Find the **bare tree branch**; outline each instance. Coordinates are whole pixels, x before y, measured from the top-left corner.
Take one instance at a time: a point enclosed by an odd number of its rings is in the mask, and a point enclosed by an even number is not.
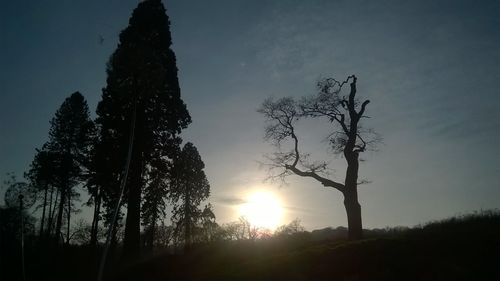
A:
[[[362,103],[361,108],[358,114],[358,118],[361,118],[363,115],[367,104],[370,103],[370,100],[366,100]]]
[[[372,181],[364,179],[362,180],[358,182],[357,181],[357,185],[371,184],[372,182]]]
[[[359,153],[360,152],[364,152],[366,148],[367,143],[364,140],[358,132],[357,137],[361,142],[360,146],[359,144],[355,145],[355,147],[354,151]]]
[[[297,105],[291,98],[285,98],[275,101],[270,99],[266,100],[258,111],[266,116],[268,124],[266,128],[266,139],[271,140],[278,144],[287,138],[293,139],[293,150],[290,152],[277,152],[266,158],[272,163],[268,164],[269,170],[282,169],[276,174],[269,175],[271,179],[279,178],[281,179],[294,173],[300,176],[304,176],[311,177],[317,180],[325,186],[332,187],[337,189],[343,192],[344,188],[343,184],[335,182],[320,175],[317,173],[326,173],[327,167],[327,163],[313,164],[307,163],[303,158],[299,150],[299,140],[295,132],[294,124],[301,116],[297,110]],[[317,110],[318,114],[322,114],[321,108],[311,109]],[[297,167],[299,164],[308,170],[303,170]]]
[[[313,172],[309,171],[303,171],[293,166],[287,165],[285,167],[290,170],[294,173],[300,176],[305,177],[310,177],[315,179],[320,182],[323,186],[328,187],[332,187],[344,193],[345,187],[344,185],[328,179],[320,176],[317,174]]]
[[[349,129],[347,127],[345,123],[345,115],[343,114],[339,114],[340,117],[337,116],[335,119],[341,126],[344,132],[344,133],[348,134],[349,133]]]

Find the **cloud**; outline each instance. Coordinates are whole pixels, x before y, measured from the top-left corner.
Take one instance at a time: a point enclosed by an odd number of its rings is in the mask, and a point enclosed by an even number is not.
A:
[[[222,204],[231,206],[240,205],[246,203],[246,201],[245,200],[235,196],[223,196],[225,197],[220,197],[216,199],[216,201]]]
[[[291,212],[298,213],[308,213],[306,214],[314,213],[314,211],[310,209],[297,207],[293,206],[283,206],[283,210],[284,209]]]
[[[217,197],[215,201],[221,204],[231,206],[235,206],[247,203],[247,201],[239,197],[235,196],[224,196],[220,197]],[[290,212],[295,213],[306,213],[311,214],[309,213],[314,213],[314,211],[310,209],[293,206],[287,205],[289,206],[283,206],[282,208]]]

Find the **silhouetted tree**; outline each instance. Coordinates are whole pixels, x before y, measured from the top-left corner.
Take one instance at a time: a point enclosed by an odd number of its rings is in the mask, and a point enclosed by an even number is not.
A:
[[[332,187],[344,194],[344,204],[346,209],[350,239],[358,239],[362,237],[362,230],[361,209],[358,199],[357,187],[358,183],[359,154],[365,151],[379,139],[372,130],[363,130],[359,121],[365,116],[365,110],[369,100],[360,103],[356,98],[356,76],[352,75],[344,81],[338,81],[331,78],[322,80],[318,84],[319,93],[314,96],[304,98],[299,101],[289,98],[283,98],[276,101],[268,98],[258,111],[266,117],[268,125],[265,130],[265,138],[276,146],[278,151],[267,157],[271,162],[271,170],[278,169],[278,174],[273,175],[283,178],[292,174],[304,177],[311,177],[326,187]],[[324,118],[332,125],[332,129],[328,132],[328,139],[333,152],[342,153],[348,163],[344,183],[338,182],[328,178],[328,166],[326,162],[309,162],[308,155],[300,152],[298,135],[296,129],[296,123],[302,118]],[[287,142],[291,142],[293,148],[289,151],[282,152],[281,145]],[[347,97],[341,95],[342,87],[349,83],[350,91]]]
[[[245,234],[245,229],[243,225],[238,221],[234,222],[230,222],[222,225],[219,231],[219,239],[224,240],[242,240],[246,239]]]
[[[54,177],[55,173],[54,168],[56,164],[55,160],[55,155],[51,151],[47,149],[47,145],[44,145],[41,150],[37,149],[35,156],[30,166],[29,171],[24,175],[30,182],[30,184],[42,194],[41,202],[42,212],[39,233],[40,237],[44,236],[44,232],[45,222],[47,210],[47,206],[50,202],[51,198],[49,198],[49,189],[51,194],[53,193],[54,184],[56,183]]]
[[[305,228],[301,225],[301,223],[299,219],[295,219],[289,223],[281,226],[276,229],[274,233],[275,236],[288,236],[303,232],[305,232]]]
[[[245,238],[244,239],[254,240],[258,238],[259,234],[260,228],[256,226],[251,224],[249,220],[245,217],[241,216],[243,217],[240,217],[238,222],[239,224],[239,228],[240,236]]]
[[[160,0],[141,1],[130,18],[129,26],[121,32],[119,45],[109,60],[107,71],[107,85],[103,90],[102,101],[98,104],[96,121],[100,127],[100,137],[103,147],[100,151],[103,155],[97,157],[110,164],[107,168],[109,181],[106,185],[116,187],[125,164],[129,143],[133,143],[130,167],[126,184],[126,197],[127,211],[124,244],[124,255],[131,258],[140,252],[140,233],[141,195],[148,177],[148,166],[154,157],[172,158],[170,149],[178,143],[178,135],[182,129],[187,127],[191,120],[185,105],[181,99],[174,52],[170,48],[172,43],[169,28],[169,21],[163,5]],[[135,131],[133,140],[129,140],[133,128]]]
[[[152,167],[149,175],[151,176],[147,180],[146,188],[143,193],[143,201],[141,213],[142,223],[145,229],[145,245],[150,251],[154,245],[157,223],[161,221],[165,218],[166,201],[167,197],[169,177],[168,172],[170,168],[165,165],[165,161],[159,161],[159,167]]]
[[[90,143],[94,128],[93,123],[89,116],[89,111],[88,106],[84,98],[79,92],[75,92],[70,97],[66,98],[51,121],[51,127],[49,133],[49,140],[47,147],[53,157],[53,167],[55,182],[59,190],[60,198],[58,203],[58,207],[55,234],[58,242],[61,235],[61,229],[63,222],[64,207],[67,207],[67,240],[69,240],[70,217],[72,212],[72,201],[77,198],[79,194],[73,190],[73,187],[82,182],[88,162]]]
[[[200,222],[200,229],[199,238],[200,242],[210,242],[216,240],[217,236],[217,233],[219,226],[216,222],[216,217],[213,211],[212,205],[210,203],[206,205],[201,213]]]
[[[237,221],[230,222],[222,225],[222,226],[216,228],[216,235],[215,239],[222,240],[234,240],[238,241],[243,240],[254,240],[258,238],[269,230],[254,226],[244,217],[239,217]]]
[[[96,247],[98,238],[99,223],[101,215],[101,208],[105,190],[106,184],[114,181],[108,179],[113,177],[113,171],[108,169],[109,162],[104,158],[98,158],[103,155],[100,150],[106,147],[100,142],[100,132],[98,131],[99,127],[96,126],[96,130],[91,142],[91,146],[88,164],[88,171],[85,185],[89,194],[89,199],[86,203],[87,206],[93,206],[93,212],[92,221],[90,229],[90,235],[89,244]]]
[[[172,170],[172,177],[169,195],[174,205],[172,220],[175,226],[176,236],[182,240],[187,247],[192,244],[193,238],[194,230],[202,214],[200,208],[200,204],[209,197],[210,189],[210,185],[203,170],[205,166],[196,148],[192,143],[188,142],[184,146],[182,150],[174,161],[174,166]]]
[[[50,237],[55,227],[55,223],[56,207],[58,206],[59,194],[59,189],[55,186],[50,188],[50,195],[48,201],[49,206],[47,222],[47,228],[46,233],[48,237]]]
[[[84,219],[80,218],[72,227],[69,239],[70,243],[72,241],[77,244],[79,245],[90,244],[91,237],[92,233],[91,231],[92,225]],[[105,231],[102,227],[97,230],[97,240],[103,240],[105,235]]]
[[[108,151],[116,146],[111,138],[103,137],[102,126],[97,126],[97,132],[93,142],[90,159],[88,176],[86,186],[90,196],[86,205],[93,206],[93,215],[90,232],[90,239],[89,243],[92,247],[97,245],[98,237],[99,222],[103,219],[103,224],[107,227],[111,223],[120,192],[119,187],[119,181],[123,172],[123,167],[117,167],[116,162],[120,157]],[[123,205],[123,200],[115,224],[118,227],[123,216],[121,209]],[[111,241],[114,243],[116,242],[114,235]]]
[[[154,247],[157,248],[165,248],[169,246],[172,241],[173,235],[173,227],[169,225],[165,225],[163,221],[156,227],[155,228],[155,232],[154,239],[155,237],[154,243]]]

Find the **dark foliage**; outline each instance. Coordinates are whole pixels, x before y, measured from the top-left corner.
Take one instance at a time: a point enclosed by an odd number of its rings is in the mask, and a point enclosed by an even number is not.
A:
[[[62,233],[63,217],[65,210],[67,215],[67,222],[66,241],[69,237],[70,221],[70,216],[74,209],[72,211],[72,202],[80,195],[73,188],[84,180],[88,164],[92,138],[94,130],[94,124],[90,118],[88,106],[84,98],[79,92],[75,92],[70,97],[66,98],[51,121],[51,127],[49,133],[49,142],[44,146],[44,150],[48,150],[47,158],[43,165],[51,165],[51,177],[46,182],[56,186],[60,195],[57,209],[57,216],[55,230],[55,236],[58,241]],[[34,173],[45,172],[44,170],[50,168],[37,169],[38,163],[43,159],[35,159]],[[44,175],[33,175],[34,179],[42,177]]]
[[[192,143],[188,142],[184,146],[181,152],[175,160],[172,172],[172,181],[169,195],[174,205],[172,220],[175,226],[175,231],[177,239],[187,245],[192,244],[196,226],[202,218],[203,212],[200,208],[200,204],[207,199],[210,193],[210,187],[204,171],[205,166],[196,148]]]
[[[181,99],[174,52],[170,48],[172,43],[169,28],[169,21],[163,5],[160,0],[141,1],[134,11],[126,29],[121,32],[119,45],[109,60],[107,70],[107,85],[103,90],[102,99],[98,104],[96,121],[100,128],[100,142],[96,149],[98,153],[97,157],[104,166],[98,170],[99,185],[106,188],[103,198],[107,199],[104,206],[108,209],[116,207],[117,190],[120,177],[124,168],[130,142],[133,142],[131,161],[126,190],[127,218],[126,222],[124,247],[126,255],[135,256],[139,253],[140,235],[141,194],[144,190],[150,167],[162,160],[171,159],[180,141],[178,135],[191,121],[185,105]],[[134,138],[129,140],[133,127],[135,131]]]
[[[118,264],[116,259],[109,260],[113,270],[106,273],[107,280],[384,280],[499,280],[500,274],[497,269],[500,249],[500,211],[487,211],[430,223],[412,228],[392,228],[365,230],[366,238],[355,242],[347,240],[347,229],[342,227],[309,232],[300,230],[256,240],[222,241],[194,245],[190,251],[180,254],[173,254],[167,248],[166,252],[145,256],[142,260],[127,264]],[[35,243],[34,228],[26,227],[26,254],[27,280],[95,280],[97,263],[94,257],[101,252],[101,248],[94,249],[87,246],[70,245],[64,248],[64,257],[54,271],[53,252],[43,250],[45,246]],[[19,228],[18,209],[0,208],[1,229],[0,273],[3,280],[20,280],[20,244],[17,232]]]
[[[53,199],[54,192],[58,185],[55,177],[57,164],[57,154],[48,149],[48,145],[46,143],[41,149],[37,149],[35,156],[30,166],[29,172],[25,173],[25,177],[29,180],[30,184],[37,192],[39,197],[38,199],[39,203],[38,208],[42,207],[42,212],[39,232],[39,236],[42,237],[50,236],[52,220],[51,219],[52,210],[56,205]],[[50,226],[46,226],[47,223]]]
[[[21,279],[12,277],[22,277],[21,266],[22,261],[21,256],[21,223],[23,220],[24,224],[25,248],[32,248],[35,244],[35,227],[36,219],[25,210],[21,211],[19,207],[4,207],[0,206],[0,280],[8,280]]]

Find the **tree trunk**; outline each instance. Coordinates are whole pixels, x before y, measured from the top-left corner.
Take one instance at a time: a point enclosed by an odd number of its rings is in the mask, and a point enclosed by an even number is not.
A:
[[[94,212],[92,226],[90,235],[91,235],[90,241],[90,245],[92,246],[96,246],[97,244],[97,239],[99,220],[100,213],[101,199],[100,190],[97,186],[96,188],[97,190],[95,196],[94,208]]]
[[[68,190],[68,200],[67,205],[68,203],[67,214],[67,225],[66,240],[66,244],[69,245],[70,235],[70,226],[71,208],[71,190]]]
[[[362,226],[361,211],[361,207],[358,201],[357,184],[358,177],[359,163],[358,158],[359,156],[357,152],[349,152],[345,154],[348,165],[346,173],[345,184],[344,199],[344,203],[346,210],[348,221],[348,236],[350,240],[362,239],[363,233]]]
[[[156,228],[156,219],[153,219],[152,223],[150,227],[150,231],[148,245],[149,250],[152,251],[154,247],[155,232]]]
[[[131,156],[129,170],[129,176],[127,181],[128,193],[127,212],[123,248],[123,257],[126,259],[131,259],[138,258],[140,251],[140,216],[141,210],[140,205],[141,201],[143,161],[142,156],[143,151],[142,134],[142,129],[144,128],[142,120],[143,112],[142,108],[135,104],[131,126]]]
[[[344,194],[344,203],[347,215],[348,223],[348,236],[349,240],[357,240],[363,238],[362,221],[361,212],[361,207],[357,199],[357,195],[349,194]]]
[[[55,235],[55,240],[56,244],[58,244],[61,238],[62,218],[63,220],[64,207],[66,199],[66,189],[64,186],[61,191],[61,193],[58,210],[57,218],[56,222]]]
[[[142,163],[139,149],[134,148],[135,153],[133,153],[134,157],[133,156],[130,169],[130,180],[128,183],[128,193],[127,212],[123,250],[124,250],[123,255],[125,259],[133,259],[138,257],[140,253],[140,204],[141,200],[142,172]]]
[[[51,227],[50,227],[52,222],[53,210],[53,199],[54,187],[51,187],[49,202],[49,206],[47,222],[47,226],[46,231],[47,235],[50,235],[50,231]]]
[[[46,183],[45,187],[44,198],[43,205],[43,209],[42,213],[40,229],[39,234],[39,235],[40,240],[43,236],[43,232],[44,228],[45,218],[47,202],[48,189],[48,185]]]
[[[53,227],[54,221],[55,209],[56,209],[59,192],[60,191],[56,190],[56,194],[53,202],[53,199],[52,201],[53,195],[54,187],[52,187],[50,200],[49,211],[48,223],[47,230],[47,235],[48,237],[51,235]]]
[[[192,228],[191,230],[192,224],[192,217],[190,207],[190,200],[189,187],[186,183],[185,192],[185,203],[184,201],[185,207],[185,236],[185,250],[188,250],[192,242]]]

